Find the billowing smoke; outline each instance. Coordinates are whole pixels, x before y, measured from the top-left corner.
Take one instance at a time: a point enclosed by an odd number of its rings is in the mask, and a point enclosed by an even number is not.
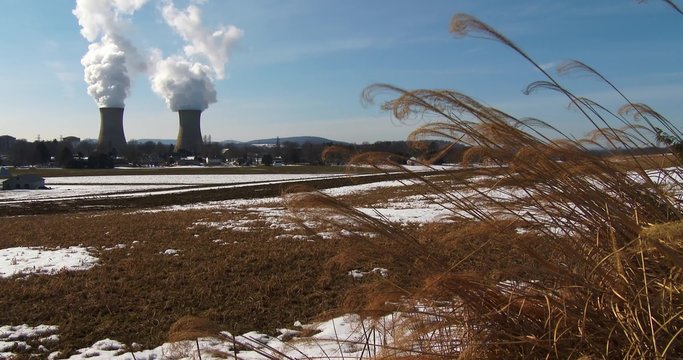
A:
[[[106,36],[100,42],[92,43],[89,47],[88,51],[81,61],[84,68],[84,77],[85,81],[88,85],[88,93],[97,103],[99,107],[111,107],[124,108],[124,100],[127,96],[130,86],[130,82],[126,66],[125,54],[113,40]]]
[[[84,79],[88,85],[88,93],[95,100],[99,107],[123,107],[130,88],[129,72],[134,71],[143,71],[146,67],[144,61],[135,48],[124,36],[128,17],[145,4],[149,0],[77,0],[73,13],[78,19],[82,34],[91,44],[81,62],[84,67]]]
[[[92,42],[96,41],[98,37],[108,34],[122,34],[126,23],[123,17],[131,15],[149,1],[147,0],[77,0],[73,13],[78,19],[79,24],[81,27],[81,33],[88,41]]]
[[[150,78],[153,91],[164,98],[169,108],[173,111],[186,110],[190,109],[197,110],[204,110],[208,108],[209,104],[216,102],[216,93],[210,76],[211,68],[200,63],[187,61],[185,58],[175,56],[164,59],[160,59],[154,62],[155,69]]]
[[[162,59],[160,51],[154,52],[151,62],[153,66],[150,72],[150,79],[153,91],[165,99],[166,103],[172,111],[185,110],[204,110],[212,103],[216,103],[216,93],[213,83],[214,79],[222,79],[225,75],[225,68],[237,40],[243,36],[243,31],[233,26],[226,27],[221,26],[213,32],[202,25],[201,10],[193,2],[184,10],[177,9],[171,1],[163,1],[161,9],[162,15],[166,23],[188,43],[184,48],[184,55],[177,55]]]
[[[185,11],[177,10],[171,2],[165,2],[162,8],[162,15],[167,24],[177,32],[188,44],[184,48],[185,53],[189,58],[197,56],[206,58],[213,69],[217,78],[222,79],[225,74],[225,66],[228,62],[232,51],[236,43],[243,35],[243,30],[231,25],[227,27],[221,25],[218,29],[211,31],[202,26],[201,11],[197,6],[191,4]]]

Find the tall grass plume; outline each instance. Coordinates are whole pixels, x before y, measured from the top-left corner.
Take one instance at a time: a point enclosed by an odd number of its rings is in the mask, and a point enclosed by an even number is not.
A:
[[[644,150],[656,148],[662,132],[679,142],[682,134],[667,118],[645,105],[633,102],[600,72],[574,59],[559,66],[555,75],[546,70],[509,39],[471,15],[455,14],[450,29],[454,35],[483,37],[499,42],[531,62],[545,78],[530,85],[527,92],[551,90],[563,96],[594,129],[586,138],[576,139],[538,118],[517,118],[454,90],[407,90],[381,83],[366,88],[362,97],[369,103],[388,94],[392,97],[380,106],[401,121],[417,116],[439,119],[419,128],[410,135],[411,140],[442,138],[465,148],[462,165],[480,167],[480,176],[464,177],[453,171],[431,177],[410,171],[394,159],[378,154],[360,154],[351,160],[389,170],[403,169],[411,176],[406,182],[422,185],[424,198],[436,202],[450,213],[446,221],[410,229],[376,215],[369,215],[326,195],[300,192],[290,197],[290,205],[310,216],[318,216],[356,234],[358,247],[333,259],[334,267],[373,257],[385,263],[406,267],[413,277],[411,281],[378,278],[376,283],[366,283],[346,301],[349,310],[372,316],[400,310],[428,312],[421,325],[411,325],[409,340],[384,352],[387,357],[411,356],[470,359],[527,358],[559,358],[610,359],[639,358],[683,358],[683,213],[681,209],[683,171],[680,154],[665,152],[643,157]],[[577,71],[590,73],[620,95],[626,105],[614,112],[592,100],[581,97],[562,85],[561,77]]]

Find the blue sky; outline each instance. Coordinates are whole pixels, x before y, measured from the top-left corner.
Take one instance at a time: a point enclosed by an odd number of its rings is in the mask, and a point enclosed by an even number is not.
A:
[[[550,66],[565,59],[579,59],[603,73],[635,101],[649,104],[679,126],[683,126],[683,17],[658,0],[640,4],[633,0],[552,1],[548,0],[493,1],[489,0],[208,0],[201,4],[204,26],[234,25],[245,31],[227,66],[227,77],[215,82],[218,101],[202,114],[202,132],[216,140],[247,140],[280,136],[314,135],[352,142],[404,139],[420,122],[399,124],[376,106],[362,106],[360,99],[361,90],[372,83],[383,82],[406,88],[452,88],[516,116],[538,117],[578,137],[590,129],[577,113],[567,109],[567,101],[553,93],[521,94],[527,84],[543,77],[511,50],[493,41],[472,38],[458,39],[448,34],[448,25],[454,13],[464,12],[476,16],[509,37],[541,64]],[[0,43],[4,47],[0,59],[0,133],[30,140],[72,135],[96,139],[99,129],[97,105],[87,93],[80,61],[89,45],[81,35],[77,20],[72,13],[76,1],[26,0],[4,0],[0,24]],[[135,74],[126,104],[124,123],[126,139],[176,138],[178,118],[151,89],[147,75]],[[158,47],[166,56],[181,53],[185,43],[161,18],[158,0],[151,0],[131,17],[127,35],[141,52]],[[616,109],[622,102],[603,85],[590,78],[570,78],[565,80],[571,89]],[[175,0],[176,7],[184,8],[189,2]]]

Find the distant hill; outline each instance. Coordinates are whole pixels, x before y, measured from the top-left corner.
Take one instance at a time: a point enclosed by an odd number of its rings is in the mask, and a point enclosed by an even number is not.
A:
[[[345,144],[345,142],[336,141],[325,138],[312,136],[299,136],[295,137],[287,137],[279,138],[280,144],[287,142],[297,143],[297,144],[301,145],[305,143],[318,144],[327,144],[331,143],[340,144]],[[274,145],[278,142],[278,138],[270,138],[264,139],[253,140],[245,143],[251,145],[257,144],[268,145]]]
[[[284,137],[279,139],[281,144],[288,142],[296,143],[300,145],[305,143],[318,144],[327,144],[331,143],[338,144],[348,144],[345,142],[337,141],[321,137],[311,136],[297,136],[295,137]],[[257,144],[262,145],[275,145],[277,142],[277,138],[270,138],[266,139],[260,139],[243,142],[235,140],[230,140],[216,141],[221,144],[240,144],[253,145]],[[142,139],[134,139],[139,145],[146,142],[161,143],[167,145],[173,145],[176,143],[176,139],[157,139],[146,138]],[[96,139],[86,139],[95,142],[97,142]]]
[[[165,145],[175,145],[177,140],[175,139],[135,139],[136,142],[140,144],[151,141],[152,142],[156,144],[157,143],[161,143]],[[223,141],[218,141],[218,143],[224,144],[241,143],[240,141],[232,140],[225,140]]]
[[[133,139],[139,144],[143,144],[147,142],[160,143],[161,143],[165,145],[171,145],[176,143],[176,139]]]

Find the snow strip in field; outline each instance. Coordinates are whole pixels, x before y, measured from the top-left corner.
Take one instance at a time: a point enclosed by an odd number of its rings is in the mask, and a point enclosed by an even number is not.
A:
[[[200,354],[202,359],[222,359],[233,356],[237,352],[237,358],[244,360],[258,360],[271,358],[342,359],[357,359],[388,355],[395,343],[409,331],[407,325],[416,314],[404,313],[393,313],[375,320],[350,314],[319,323],[303,325],[299,322],[294,323],[297,328],[316,335],[299,339],[300,330],[278,329],[280,335],[276,337],[257,332],[251,332],[238,336],[234,336],[224,330],[213,337],[200,338],[196,341],[184,341],[164,344],[154,349],[143,350],[136,344],[132,344],[132,349],[120,342],[110,339],[103,339],[86,348],[80,349],[68,359],[88,359],[151,360],[171,358],[176,359],[198,359]],[[22,350],[45,355],[49,354],[48,359],[61,359],[65,358],[61,353],[49,351],[59,342],[56,327],[43,325],[33,328],[22,326],[5,326],[0,328],[0,349],[2,358],[9,358],[16,355],[9,351]],[[29,342],[39,347],[30,347]],[[236,342],[240,351],[234,348]]]
[[[37,201],[67,199],[80,199],[86,197],[103,196],[107,196],[111,194],[138,194],[143,192],[148,193],[152,191],[175,189],[184,187],[181,185],[166,185],[162,184],[156,185],[140,185],[136,184],[122,185],[76,185],[60,184],[56,185],[50,184],[50,189],[42,190],[22,190],[0,191],[0,203],[12,203],[28,201]]]
[[[94,266],[99,260],[91,255],[87,249],[80,247],[72,247],[61,249],[49,249],[37,247],[15,247],[0,250],[0,277],[5,278],[11,277],[17,275],[42,274],[54,274],[61,271],[86,270]]]
[[[256,207],[258,211],[264,211],[263,204],[278,204],[277,207],[282,207],[283,198],[279,197],[267,197],[269,198],[246,199],[238,199],[215,201],[182,205],[174,205],[138,211],[144,213],[170,211],[207,210],[216,209],[232,209],[239,208]],[[357,194],[370,191],[381,188],[398,187],[406,185],[400,181],[382,181],[380,182],[370,183],[358,185],[345,186],[322,190],[322,193],[333,197]]]
[[[200,174],[198,175],[124,175],[102,176],[57,177],[51,177],[46,179],[46,184],[79,184],[83,185],[90,184],[136,184],[140,185],[149,184],[182,185],[233,184],[256,182],[265,182],[313,178],[326,177],[340,177],[344,174],[238,174],[234,175],[226,174]]]
[[[391,222],[398,223],[427,223],[436,221],[440,221],[449,216],[453,215],[454,213],[436,204],[427,204],[423,207],[403,208],[399,209],[389,208],[358,208],[356,209],[370,216],[377,218],[385,219]],[[410,204],[404,204],[400,206],[407,206]]]
[[[172,194],[197,191],[216,190],[255,185],[278,184],[283,184],[292,182],[347,177],[361,177],[370,175],[322,174],[257,174],[255,175],[151,175],[131,176],[125,175],[113,176],[58,177],[46,179],[46,185],[52,189],[47,190],[14,190],[0,192],[0,203],[11,204],[32,201],[36,202],[91,198],[103,198],[138,197],[152,195]]]
[[[383,181],[365,184],[357,185],[346,186],[322,190],[321,192],[329,196],[336,197],[351,195],[359,193],[366,192],[382,188],[401,187],[411,183],[407,180],[401,181],[397,180],[392,180],[388,181]]]
[[[135,211],[142,213],[149,213],[169,211],[210,210],[239,210],[244,212],[244,220],[232,220],[228,222],[196,222],[193,226],[202,226],[216,228],[222,230],[230,230],[244,232],[250,232],[254,228],[267,227],[280,229],[283,233],[280,238],[291,237],[290,232],[294,232],[301,227],[291,221],[285,208],[285,200],[280,197],[257,199],[239,199],[171,206]],[[435,201],[430,201],[423,196],[412,196],[393,200],[384,207],[366,208],[362,207],[356,209],[366,214],[378,218],[384,218],[397,223],[424,223],[443,220],[444,218],[454,215],[452,211]],[[374,183],[355,185],[323,190],[322,193],[332,196],[341,196],[363,194],[381,188],[398,187],[406,185],[400,181],[383,181]],[[312,218],[306,221],[307,226],[314,228],[322,225]],[[317,234],[323,238],[329,238],[335,235],[324,232]],[[346,234],[335,234],[342,236]]]

